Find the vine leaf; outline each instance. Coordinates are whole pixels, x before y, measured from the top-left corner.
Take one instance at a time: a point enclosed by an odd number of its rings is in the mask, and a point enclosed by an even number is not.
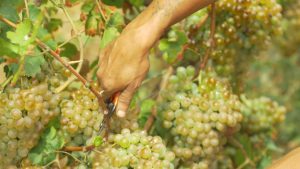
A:
[[[131,4],[137,7],[142,6],[144,4],[144,0],[128,0]]]
[[[103,3],[107,5],[113,6],[120,7],[123,5],[124,1],[125,0],[112,0],[114,1],[110,0],[102,0]]]
[[[0,55],[2,56],[6,56],[10,57],[15,58],[19,56],[18,53],[18,46],[11,43],[1,38],[0,39]]]
[[[53,50],[55,50],[57,48],[57,44],[56,41],[53,40],[51,35],[48,31],[48,30],[44,28],[41,28],[38,30],[37,37],[49,47]]]
[[[110,28],[109,28],[105,30],[102,38],[100,43],[100,47],[101,49],[105,48],[105,46],[115,39],[119,34],[118,30],[116,28],[112,27]]]
[[[3,17],[8,19],[13,22],[17,22],[19,18],[17,9],[23,5],[24,1],[22,0],[1,0],[0,7],[0,15]],[[5,35],[3,33],[9,30],[11,30],[13,29],[6,24],[2,22],[0,22],[0,33],[1,35]]]
[[[4,58],[0,58],[0,64],[6,62],[6,59]]]
[[[124,18],[122,14],[118,11],[115,11],[109,19],[106,24],[107,29],[108,28],[111,27],[119,27],[125,24]]]
[[[61,19],[53,18],[51,18],[48,22],[46,26],[49,32],[53,32],[57,30],[61,27],[62,27],[62,23],[63,24]]]
[[[58,131],[59,125],[59,120],[60,119],[56,118],[50,122],[44,131],[37,145],[30,151],[28,156],[30,161],[35,165],[45,165],[54,160],[55,160],[56,156],[56,151],[62,148],[64,144],[64,140],[62,136],[58,134],[57,129]]]
[[[69,43],[64,44],[61,48],[61,50],[60,55],[64,57],[71,58],[77,55],[78,53],[79,55],[79,52],[76,46],[77,45],[73,45],[75,44],[69,42]]]
[[[17,63],[14,63],[4,66],[4,70],[6,77],[8,77],[16,73],[18,69],[19,65]]]
[[[7,32],[7,38],[13,43],[22,46],[26,46],[31,43],[30,41],[29,34],[32,28],[32,26],[30,20],[26,20],[17,25],[16,31],[14,32],[11,31]]]
[[[162,39],[159,44],[159,49],[163,52],[163,56],[164,60],[171,64],[175,62],[177,58],[177,55],[182,51],[183,47],[182,47],[187,41],[188,40],[187,37],[184,32],[178,31],[174,30],[176,31],[172,31],[168,34],[168,38],[166,39]]]
[[[25,75],[28,76],[34,77],[37,73],[41,72],[41,65],[42,65],[46,62],[43,56],[27,56],[25,59],[24,69],[25,71]]]
[[[237,140],[240,142],[244,149],[246,154],[247,154],[252,161],[254,158],[255,149],[254,149],[248,136],[244,134],[241,134],[237,136]],[[241,165],[246,159],[246,158],[242,152],[242,150],[238,149],[234,157],[234,160],[237,165]]]
[[[141,105],[141,108],[138,119],[138,122],[141,127],[145,127],[144,126],[147,120],[151,113],[152,109],[155,104],[155,101],[152,99],[148,99],[144,101],[143,101]]]
[[[272,162],[272,157],[268,156],[264,156],[260,162],[258,164],[258,169],[264,169],[268,167]]]

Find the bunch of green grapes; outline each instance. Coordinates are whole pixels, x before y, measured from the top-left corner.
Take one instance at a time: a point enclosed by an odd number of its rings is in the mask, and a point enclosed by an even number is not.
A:
[[[272,130],[273,128],[285,120],[286,108],[283,106],[281,106],[276,102],[267,97],[262,97],[254,99],[249,99],[244,96],[246,95],[241,95],[242,104],[241,111],[243,113],[244,119],[241,127],[249,133],[256,133],[268,131]]]
[[[295,53],[298,52],[298,47],[300,43],[300,36],[299,32],[300,26],[300,2],[298,1],[292,1],[292,3],[286,6],[284,10],[283,35],[284,36],[279,37],[277,41],[277,43],[285,56],[291,56]]]
[[[163,127],[170,130],[174,142],[172,146],[175,153],[181,160],[189,162],[200,161],[200,168],[209,168],[210,163],[208,159],[216,154],[222,147],[226,141],[225,136],[226,130],[230,128],[239,128],[239,125],[242,120],[242,115],[240,112],[240,103],[238,97],[232,93],[226,82],[221,79],[217,78],[216,74],[213,70],[209,69],[200,72],[197,82],[192,80],[195,72],[194,67],[186,67],[188,68],[179,67],[176,74],[170,77],[168,86],[162,95],[163,101],[160,113],[163,119]]]
[[[239,144],[248,145],[251,150],[252,155],[256,157],[252,159],[257,168],[263,159],[263,157],[270,155],[268,149],[268,145],[275,138],[278,128],[277,126],[283,121],[285,117],[286,111],[285,107],[281,106],[276,102],[266,97],[261,97],[254,99],[247,99],[244,94],[240,96],[242,104],[241,108],[241,112],[244,116],[240,132],[238,134],[231,136],[233,140],[241,143]],[[227,169],[236,168],[233,166],[237,166],[241,165],[241,161],[236,158],[241,151],[239,147],[235,146],[231,142],[230,144],[226,144],[225,148],[221,154],[223,158],[216,159],[216,163],[219,168]],[[262,156],[262,151],[266,153]],[[253,165],[250,167],[253,168]]]
[[[85,87],[81,87],[80,89],[75,91],[71,92],[71,96],[62,100],[60,104],[61,114],[61,131],[64,135],[67,145],[85,145],[87,140],[99,132],[100,126],[103,119],[103,114],[100,110],[99,106],[98,101],[95,95]]]
[[[103,147],[100,147],[100,152],[96,151],[93,155],[93,168],[98,169],[121,169],[125,168],[146,169],[153,169],[151,168],[160,169],[170,169],[174,168],[173,162],[175,158],[174,152],[168,151],[162,140],[159,136],[149,136],[143,131],[136,131],[131,133],[129,129],[123,129],[121,134],[111,135],[109,138],[109,143],[104,144]]]
[[[245,61],[262,49],[265,48],[270,41],[271,37],[280,34],[281,32],[280,22],[282,17],[281,14],[281,5],[275,0],[221,0],[216,3],[216,11],[217,15],[216,22],[215,45],[215,49],[212,54],[213,62],[217,65],[216,68],[217,73],[223,75],[227,75],[235,71],[236,67],[240,65],[241,61]]]
[[[132,109],[130,109],[124,118],[121,118],[115,115],[112,116],[111,123],[111,127],[112,131],[116,133],[120,133],[123,128],[131,129],[129,130],[132,131],[136,131],[140,129],[139,126],[138,122],[139,110],[138,110],[134,108]]]
[[[48,83],[44,82],[41,83],[35,79],[28,82],[32,85],[26,88],[18,87],[7,87],[0,95],[0,166],[4,167],[10,164],[14,165],[23,158],[26,157],[30,149],[36,145],[42,130],[51,119],[60,113],[59,105],[61,98],[60,94],[56,94],[48,90]],[[21,79],[25,83],[26,79]]]

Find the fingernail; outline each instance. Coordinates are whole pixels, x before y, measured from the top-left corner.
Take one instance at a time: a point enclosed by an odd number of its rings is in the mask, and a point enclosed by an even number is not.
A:
[[[117,112],[117,116],[122,118],[125,117],[126,113],[125,111],[120,110],[118,111]]]
[[[106,110],[104,110],[104,114],[107,115],[108,113],[108,111]]]

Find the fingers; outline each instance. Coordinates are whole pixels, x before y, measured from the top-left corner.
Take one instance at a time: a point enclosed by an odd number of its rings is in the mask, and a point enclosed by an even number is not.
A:
[[[117,116],[122,118],[126,116],[126,111],[127,111],[131,100],[137,88],[137,86],[133,83],[132,83],[120,94],[118,103],[116,112]]]
[[[119,100],[117,108],[117,116],[120,117],[125,117],[132,98],[135,92],[139,87],[141,84],[143,80],[147,74],[150,65],[149,64],[148,59],[140,65],[145,69],[139,73],[142,73],[131,83],[125,88],[119,97]]]

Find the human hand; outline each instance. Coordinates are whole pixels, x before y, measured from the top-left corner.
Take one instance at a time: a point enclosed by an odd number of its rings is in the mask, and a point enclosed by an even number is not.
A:
[[[118,117],[124,117],[125,115],[131,100],[136,90],[140,85],[147,73],[149,68],[149,63],[147,54],[150,48],[148,44],[147,45],[147,40],[143,39],[143,31],[140,29],[131,28],[129,29],[125,29],[122,33],[116,40],[111,43],[101,52],[99,60],[99,69],[97,73],[97,76],[102,89],[104,90],[104,96],[109,97],[115,93],[120,92],[118,105],[116,110]]]
[[[299,169],[300,167],[300,148],[296,148],[280,159],[274,162],[268,169]]]
[[[99,64],[99,68],[97,75],[100,84],[104,92],[104,96],[109,97],[117,92],[121,92],[117,109],[117,115],[121,117],[125,116],[131,99],[134,93],[141,83],[148,71],[149,67],[149,62],[147,56],[147,54],[150,49],[161,36],[168,27],[200,9],[215,1],[216,0],[180,0],[176,1],[168,0],[154,0],[143,12],[126,27],[118,38],[104,49],[100,55]]]

